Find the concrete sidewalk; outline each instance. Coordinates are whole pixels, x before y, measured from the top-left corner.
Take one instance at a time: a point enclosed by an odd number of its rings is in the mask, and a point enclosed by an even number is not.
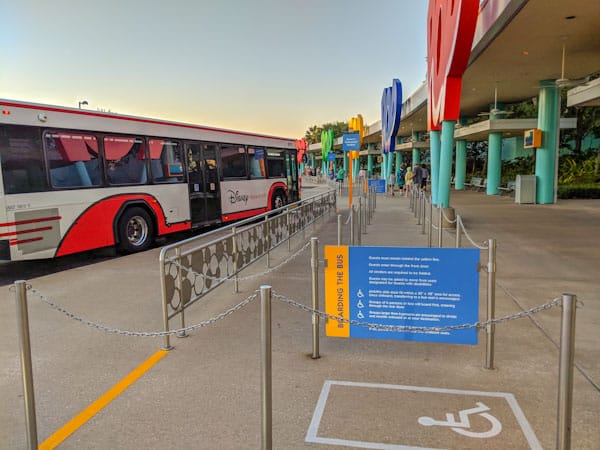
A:
[[[321,359],[311,360],[311,314],[274,299],[273,314],[273,449],[391,448],[517,449],[555,446],[558,355],[559,308],[496,326],[496,371],[483,370],[484,334],[478,346],[468,346],[396,341],[326,338],[321,330]],[[154,449],[171,448],[226,449],[260,449],[260,304],[255,300],[241,310],[183,339],[173,339],[174,349],[127,390],[70,435],[58,449]],[[578,310],[574,392],[572,449],[599,449],[600,375],[598,272],[600,257],[598,250],[600,201],[563,201],[556,205],[516,205],[509,197],[490,197],[478,192],[453,192],[451,201],[475,242],[494,238],[498,241],[497,317],[545,303],[565,292],[576,293],[586,306]],[[103,334],[66,318],[33,297],[29,300],[39,436],[41,443],[161,347],[162,341]],[[158,249],[41,277],[28,281],[44,295],[77,314],[119,329],[161,330]],[[0,353],[4,365],[0,377],[0,448],[17,449],[26,448],[13,293],[5,289],[0,309],[0,334],[5,344]],[[241,284],[237,295],[227,283],[185,314],[188,325],[208,319],[251,295],[262,284],[270,284],[278,295],[310,306],[310,252],[306,251],[276,272]],[[379,196],[374,220],[363,237],[363,245],[426,247],[427,241],[410,210],[408,198]],[[490,410],[471,417],[471,430],[479,436],[460,434],[461,426],[423,426],[417,419],[427,417],[442,422],[448,415],[474,408],[479,401]],[[334,214],[305,235],[319,237],[320,247],[336,244],[336,218]],[[481,274],[480,319],[485,316],[485,274]],[[272,266],[289,257],[286,247],[272,256]],[[347,215],[347,198],[340,197],[337,205],[344,219]],[[501,432],[484,437],[486,431],[495,427],[490,415],[501,424]],[[265,271],[261,260],[249,269],[249,274]],[[305,185],[304,197],[322,187]],[[305,243],[299,237],[293,241],[296,250]]]

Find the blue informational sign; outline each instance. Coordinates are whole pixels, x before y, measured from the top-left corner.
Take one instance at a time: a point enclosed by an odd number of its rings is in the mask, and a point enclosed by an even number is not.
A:
[[[359,133],[343,133],[342,149],[344,152],[351,151],[360,151],[360,137]]]
[[[334,161],[336,160],[336,156],[335,153],[330,152],[329,154],[328,152],[327,160],[330,161]]]
[[[325,246],[326,255],[334,255],[335,262],[330,274],[326,273],[326,308],[329,313],[346,316],[352,321],[380,325],[435,328],[466,324],[473,324],[479,321],[478,307],[479,303],[479,249],[374,247]],[[457,330],[431,331],[397,331],[337,322],[331,319],[328,335],[341,337],[391,339],[477,345],[477,331],[475,327]],[[331,294],[332,305],[328,306],[328,282],[332,282]]]
[[[258,160],[259,159],[264,159],[264,156],[265,152],[263,148],[257,148],[255,149],[254,150],[254,158]]]
[[[375,187],[375,192],[378,193],[385,193],[386,186],[385,181],[385,180],[381,179],[369,179],[368,182],[368,186],[370,190],[374,185]]]

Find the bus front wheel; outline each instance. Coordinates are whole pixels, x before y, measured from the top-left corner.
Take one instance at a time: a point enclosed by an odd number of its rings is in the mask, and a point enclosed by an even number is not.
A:
[[[286,203],[285,195],[281,190],[277,190],[273,193],[272,200],[272,209],[277,209],[283,207]]]
[[[123,253],[133,253],[147,250],[152,245],[154,234],[154,225],[147,211],[139,207],[133,207],[127,209],[122,215],[118,222],[119,248]]]

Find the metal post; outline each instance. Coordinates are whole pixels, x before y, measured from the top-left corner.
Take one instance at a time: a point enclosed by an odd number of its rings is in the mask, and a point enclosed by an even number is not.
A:
[[[351,205],[349,214],[350,226],[350,245],[354,246],[355,244],[355,237],[354,232],[355,234],[354,219],[354,207],[352,206]]]
[[[419,191],[416,202],[415,216],[417,219],[417,225],[421,225],[421,202],[422,196],[420,192]]]
[[[312,280],[312,306],[313,310],[317,311],[319,306],[318,297],[318,272],[319,268],[318,253],[318,238],[312,236],[311,241],[311,258]],[[318,314],[313,312],[312,317],[312,358],[316,359],[320,358],[319,351],[319,318]]]
[[[266,216],[265,219],[266,241],[266,267],[269,268],[270,266],[270,250],[271,244],[270,229],[270,225],[269,216]]]
[[[340,246],[342,245],[342,216],[343,215],[339,214],[337,216],[337,245]]]
[[[422,200],[421,213],[422,219],[421,223],[422,225],[421,234],[425,234],[426,218],[426,196],[424,192],[423,192],[422,196]]]
[[[496,239],[488,239],[488,253],[487,276],[487,320],[489,321],[495,319],[495,290],[496,268]],[[494,370],[494,342],[495,324],[488,324],[486,327],[486,354],[485,369]]]
[[[232,249],[233,267],[234,277],[233,279],[234,293],[239,293],[238,267],[238,253],[237,248],[236,231],[236,227],[232,227]]]
[[[358,246],[362,246],[362,231],[363,227],[362,214],[362,199],[359,195],[358,202]]]
[[[460,228],[461,224],[461,220],[460,215],[457,215],[456,218],[456,238],[455,242],[456,244],[456,248],[460,248],[461,246],[461,232]]]
[[[271,337],[271,286],[267,285],[260,286],[261,298],[261,396],[262,400],[261,405],[262,420],[261,421],[261,441],[263,450],[272,450],[272,360]]]
[[[180,328],[183,329],[185,328],[185,302],[183,286],[183,275],[181,253],[181,247],[177,247],[175,250],[176,256],[178,262],[177,273],[177,283],[180,300],[179,308],[180,324]],[[187,336],[186,331],[180,331],[176,336],[182,338]]]
[[[363,194],[362,200],[363,199],[364,200],[362,210],[362,216],[361,220],[362,226],[362,232],[363,234],[367,234],[367,204],[368,206],[366,194]]]
[[[288,243],[287,241],[288,247],[288,252],[292,251],[291,250],[291,230],[290,215],[290,211],[289,206],[286,210],[287,218],[287,225]]]
[[[429,216],[428,237],[428,248],[432,247],[433,223],[432,225],[433,218],[433,202],[431,197],[430,196],[429,211]]]
[[[442,248],[443,244],[442,227],[442,221],[443,209],[441,204],[439,205],[438,206],[438,212],[439,210],[438,217],[438,248]]]
[[[168,306],[166,281],[165,266],[165,254],[161,251],[159,258],[160,262],[161,288],[162,303],[163,315],[163,328],[165,332],[169,332],[169,327]],[[164,339],[164,343],[163,350],[171,350],[172,348],[170,345],[170,335],[165,334]]]
[[[559,362],[559,378],[557,430],[557,443],[556,448],[559,450],[570,450],[571,446],[572,399],[573,387],[573,374],[575,343],[576,303],[576,295],[566,293],[562,295],[562,309]]]
[[[20,346],[20,354],[22,378],[25,407],[25,416],[27,432],[27,449],[33,450],[38,448],[36,416],[34,393],[29,326],[26,287],[26,282],[23,280],[17,280],[15,284],[17,320]]]

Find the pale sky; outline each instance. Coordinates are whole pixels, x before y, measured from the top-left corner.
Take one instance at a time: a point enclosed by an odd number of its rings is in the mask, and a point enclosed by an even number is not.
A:
[[[74,107],[82,100],[89,101],[88,110],[104,109],[119,113],[298,138],[311,126],[336,121],[346,121],[360,112],[368,125],[380,119],[381,92],[396,78],[401,79],[405,100],[426,78],[426,17],[428,1],[422,0],[211,0],[0,0],[0,98],[29,101]]]

